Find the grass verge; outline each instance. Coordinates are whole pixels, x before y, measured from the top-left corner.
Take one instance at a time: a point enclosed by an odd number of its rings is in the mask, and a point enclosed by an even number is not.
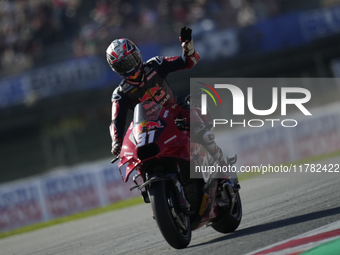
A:
[[[70,215],[60,218],[34,224],[26,226],[16,229],[8,231],[9,232],[0,233],[0,239],[3,238],[32,231],[62,223],[80,219],[88,217],[107,212],[128,207],[135,205],[140,204],[144,202],[140,196],[136,198],[129,199],[122,201],[120,201],[110,205],[103,207],[96,208],[85,211]]]

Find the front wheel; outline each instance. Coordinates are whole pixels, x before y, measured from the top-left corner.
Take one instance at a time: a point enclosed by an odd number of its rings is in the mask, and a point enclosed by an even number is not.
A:
[[[178,201],[175,191],[175,187],[172,181],[160,181],[151,184],[149,190],[151,204],[155,219],[160,230],[163,236],[168,243],[173,247],[177,249],[181,249],[187,247],[191,240],[191,233],[190,220],[188,216],[181,212]]]
[[[211,226],[217,231],[221,233],[227,233],[234,232],[238,227],[241,221],[242,217],[242,208],[241,199],[238,191],[235,191],[236,199],[235,204],[232,211],[226,210],[221,212],[225,214],[224,215],[223,218]]]

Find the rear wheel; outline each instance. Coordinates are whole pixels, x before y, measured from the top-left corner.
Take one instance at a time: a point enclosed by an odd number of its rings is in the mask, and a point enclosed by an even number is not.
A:
[[[229,208],[223,209],[222,208],[222,213],[225,213],[224,214],[223,218],[211,226],[217,231],[223,233],[227,233],[234,232],[238,227],[241,221],[242,215],[242,206],[240,196],[238,191],[234,191],[236,196],[236,199],[235,204],[232,211],[230,213]]]
[[[172,181],[160,181],[151,184],[149,189],[150,199],[155,219],[160,230],[163,236],[169,244],[173,247],[177,249],[181,249],[186,247],[189,245],[191,238],[191,233],[190,220],[188,216],[181,212],[179,205],[178,200],[175,193],[175,187]]]

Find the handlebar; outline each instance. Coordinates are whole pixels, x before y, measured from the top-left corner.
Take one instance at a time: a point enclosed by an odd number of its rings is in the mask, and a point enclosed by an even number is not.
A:
[[[112,164],[116,162],[116,161],[120,159],[121,158],[117,155],[118,156],[114,156],[116,157],[112,159],[111,162]]]

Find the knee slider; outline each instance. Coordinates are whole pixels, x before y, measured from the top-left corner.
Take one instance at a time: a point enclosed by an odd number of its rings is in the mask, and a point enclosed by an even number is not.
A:
[[[207,144],[207,145],[211,144],[215,142],[215,137],[213,133],[211,131],[207,130],[203,135],[202,140],[203,140],[203,144]]]
[[[194,141],[199,143],[203,145],[209,145],[215,143],[215,137],[213,133],[205,128],[204,126],[203,129],[199,130],[198,132],[193,134]]]

